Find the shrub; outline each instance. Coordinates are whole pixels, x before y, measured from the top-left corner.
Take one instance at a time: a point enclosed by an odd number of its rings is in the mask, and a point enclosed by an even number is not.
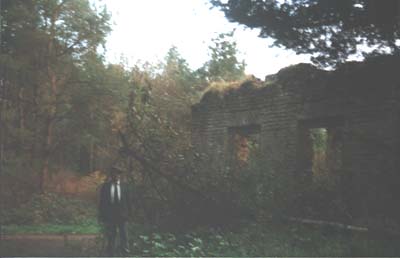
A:
[[[399,254],[399,249],[395,239],[380,238],[373,235],[336,230],[328,230],[324,228],[290,224],[275,224],[268,223],[264,224],[249,224],[237,227],[233,230],[218,230],[211,228],[198,228],[194,230],[178,233],[165,232],[152,228],[147,228],[137,225],[132,225],[129,229],[130,248],[133,256],[148,257],[227,257],[270,257],[281,256],[285,257],[300,256],[307,257],[342,256],[395,256]]]
[[[59,195],[51,193],[44,194],[38,194],[33,196],[29,202],[22,205],[21,206],[2,213],[3,224],[16,224],[23,225],[49,223],[54,223],[75,224],[87,220],[96,216],[95,205],[82,200],[69,198]]]

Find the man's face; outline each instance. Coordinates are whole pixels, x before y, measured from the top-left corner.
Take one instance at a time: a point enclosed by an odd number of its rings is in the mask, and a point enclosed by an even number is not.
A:
[[[113,173],[111,176],[111,180],[114,182],[118,182],[116,181],[120,180],[120,174],[116,173]]]

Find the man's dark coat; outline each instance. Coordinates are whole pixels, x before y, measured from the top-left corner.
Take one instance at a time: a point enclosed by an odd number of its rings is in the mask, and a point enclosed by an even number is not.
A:
[[[111,198],[111,186],[112,182],[107,182],[102,185],[100,190],[99,211],[99,218],[102,222],[107,223],[113,223],[124,222],[128,220],[131,214],[131,198],[129,189],[126,184],[120,183],[121,193],[121,200],[118,202],[112,203]]]

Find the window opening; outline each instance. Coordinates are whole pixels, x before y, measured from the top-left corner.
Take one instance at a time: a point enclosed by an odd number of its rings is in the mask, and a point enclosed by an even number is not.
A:
[[[255,154],[259,147],[259,139],[260,125],[247,125],[249,126],[236,127],[232,127],[228,130],[230,137],[230,143],[231,157],[232,163],[240,167],[247,166],[255,156]]]

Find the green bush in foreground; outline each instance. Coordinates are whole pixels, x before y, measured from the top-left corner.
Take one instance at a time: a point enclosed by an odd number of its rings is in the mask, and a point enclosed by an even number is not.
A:
[[[17,208],[7,211],[3,211],[1,214],[2,220],[2,224],[30,225],[51,224],[78,224],[96,217],[96,210],[95,203],[77,199],[69,198],[59,195],[51,193],[42,194],[34,195],[29,202],[24,204]]]
[[[50,223],[45,224],[29,225],[18,225],[14,224],[3,226],[3,234],[24,234],[28,233],[39,234],[97,234],[101,232],[101,228],[94,217],[93,219],[88,219],[75,224],[48,224]]]
[[[215,257],[228,256],[234,257],[275,256],[342,256],[399,256],[400,250],[397,238],[384,237],[372,234],[336,230],[332,228],[324,228],[299,225],[277,224],[249,224],[233,230],[218,230],[210,228],[201,228],[188,232],[167,232],[154,228],[131,224],[129,228],[131,255],[136,256],[154,257],[158,256],[175,257],[211,256]],[[37,225],[11,225],[4,227],[4,234],[17,233],[94,234],[99,233],[95,248],[90,251],[99,255],[104,251],[105,241],[101,226],[94,219],[80,224],[70,225],[57,225],[53,224]]]
[[[396,256],[400,255],[400,249],[395,241],[387,238],[383,239],[371,235],[333,230],[335,229],[314,228],[296,225],[258,225],[254,224],[232,231],[221,231],[213,229],[200,229],[193,232],[175,234],[167,232],[158,232],[135,225],[130,227],[130,241],[132,254],[139,256],[172,256],[176,257],[191,256],[234,256],[238,257],[261,256]]]

